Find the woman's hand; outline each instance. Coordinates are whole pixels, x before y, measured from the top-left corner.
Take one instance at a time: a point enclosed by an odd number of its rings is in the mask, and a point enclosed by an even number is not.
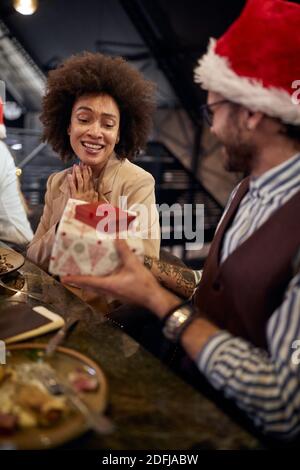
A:
[[[73,165],[72,172],[67,175],[67,179],[70,191],[71,197],[72,198],[89,202],[98,202],[99,198],[98,192],[95,190],[92,175],[92,171],[90,167],[81,163],[78,165]]]

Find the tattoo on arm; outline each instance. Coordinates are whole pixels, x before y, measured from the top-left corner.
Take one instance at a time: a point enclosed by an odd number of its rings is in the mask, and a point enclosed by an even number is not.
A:
[[[169,288],[178,293],[187,297],[190,297],[193,293],[196,286],[194,274],[192,270],[184,267],[170,264],[159,260],[155,260],[155,267],[157,267],[158,273],[158,279],[164,286]]]

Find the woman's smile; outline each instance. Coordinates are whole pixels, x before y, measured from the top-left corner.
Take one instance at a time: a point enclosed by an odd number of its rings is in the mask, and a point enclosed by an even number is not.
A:
[[[88,154],[95,155],[105,148],[106,147],[102,144],[99,144],[91,142],[85,141],[81,141],[82,144]]]

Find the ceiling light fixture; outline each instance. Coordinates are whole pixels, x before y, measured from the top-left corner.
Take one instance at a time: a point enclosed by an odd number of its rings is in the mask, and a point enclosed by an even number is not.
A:
[[[34,13],[37,9],[38,5],[38,0],[13,0],[13,5],[16,11],[24,15],[30,15]]]

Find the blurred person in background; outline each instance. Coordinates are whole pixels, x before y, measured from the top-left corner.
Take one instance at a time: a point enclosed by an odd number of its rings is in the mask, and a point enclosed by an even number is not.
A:
[[[22,202],[22,196],[20,192],[19,185],[16,173],[17,170],[12,156],[7,146],[2,139],[6,138],[6,133],[3,118],[3,104],[0,100],[0,240],[23,246],[28,244],[32,240],[33,234],[31,227],[26,214],[25,208]]]

